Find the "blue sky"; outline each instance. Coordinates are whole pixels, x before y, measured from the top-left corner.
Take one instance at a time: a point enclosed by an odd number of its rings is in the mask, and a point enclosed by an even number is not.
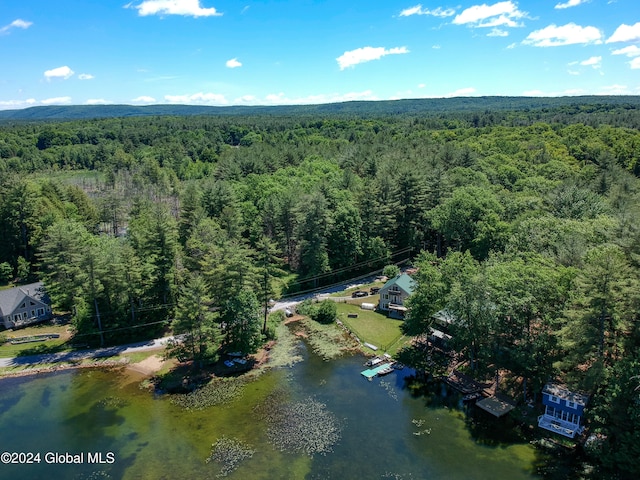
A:
[[[246,0],[0,0],[0,110],[42,105],[123,103],[132,104],[265,105],[407,98],[500,95],[557,96],[599,94],[640,94],[640,0],[621,0],[438,1],[353,0]]]

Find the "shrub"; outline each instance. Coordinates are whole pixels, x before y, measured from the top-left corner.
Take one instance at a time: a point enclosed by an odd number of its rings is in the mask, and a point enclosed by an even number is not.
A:
[[[325,300],[320,302],[316,310],[312,316],[313,320],[323,324],[329,324],[334,322],[336,318],[337,314],[337,307],[334,301],[329,300]]]
[[[393,265],[389,265],[385,266],[382,272],[383,275],[389,278],[393,278],[400,274],[400,268],[396,265],[391,264]]]

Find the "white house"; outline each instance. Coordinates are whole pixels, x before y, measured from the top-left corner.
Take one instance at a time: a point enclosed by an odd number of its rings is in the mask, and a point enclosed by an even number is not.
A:
[[[0,321],[2,321],[6,329],[26,326],[33,323],[50,319],[52,315],[48,297],[41,282],[20,286],[5,290],[0,290]]]
[[[388,313],[389,316],[395,318],[404,318],[407,308],[404,304],[407,298],[413,294],[417,283],[407,274],[401,274],[387,281],[383,287],[379,291],[380,296],[379,309]]]

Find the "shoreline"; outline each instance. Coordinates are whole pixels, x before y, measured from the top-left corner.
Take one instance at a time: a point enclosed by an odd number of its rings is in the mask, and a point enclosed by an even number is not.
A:
[[[55,373],[61,371],[76,369],[91,368],[109,368],[126,367],[130,364],[128,359],[122,359],[120,360],[109,360],[78,364],[58,364],[45,367],[26,368],[12,372],[0,372],[0,381],[6,378],[15,378],[24,377],[41,374]],[[2,367],[5,368],[12,368],[10,367]]]

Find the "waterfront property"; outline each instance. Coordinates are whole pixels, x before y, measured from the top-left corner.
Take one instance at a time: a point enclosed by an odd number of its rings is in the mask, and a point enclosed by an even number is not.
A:
[[[23,327],[31,324],[50,319],[52,315],[48,297],[41,282],[38,282],[0,291],[0,317],[6,329]]]
[[[588,395],[574,392],[556,383],[548,383],[543,390],[543,404],[545,408],[544,414],[538,417],[538,426],[550,431],[570,438],[574,438],[576,434],[582,433],[584,426],[581,425],[581,419],[584,413],[584,409],[589,399]]]
[[[412,295],[415,289],[416,283],[409,275],[403,273],[386,282],[384,286],[380,289],[380,294],[379,309],[387,313],[389,317],[403,319],[407,311],[405,304],[406,299]]]

